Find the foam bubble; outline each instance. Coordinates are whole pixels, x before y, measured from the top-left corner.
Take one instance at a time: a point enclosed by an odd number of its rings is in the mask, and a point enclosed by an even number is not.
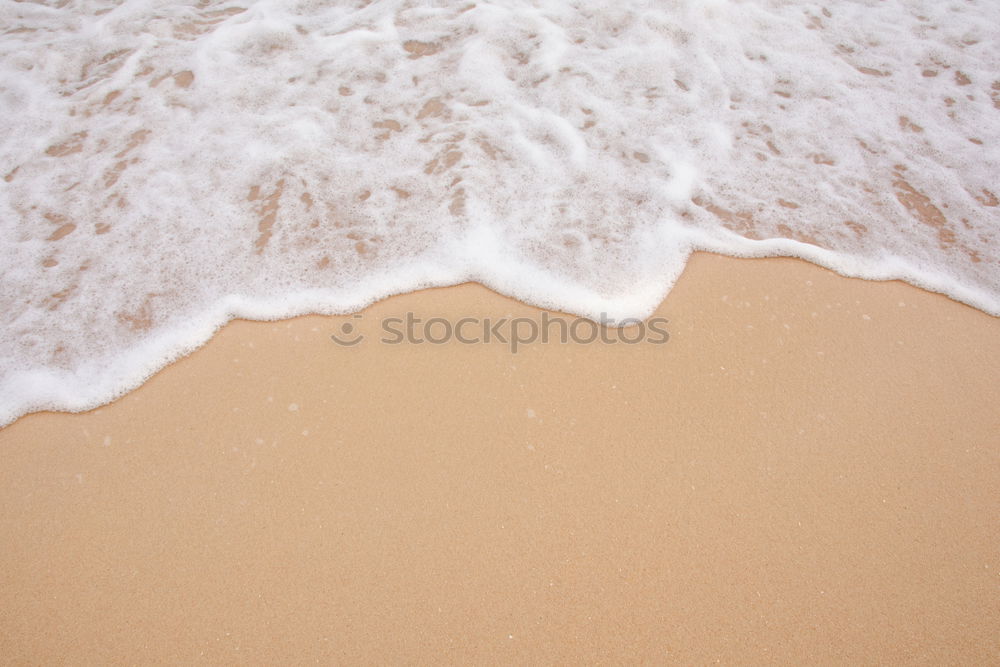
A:
[[[1000,49],[988,26],[1000,24],[1000,5],[954,1],[789,3],[726,0],[632,3],[483,2],[437,6],[392,0],[359,7],[302,0],[185,3],[72,0],[53,7],[29,2],[0,4],[0,171],[0,323],[0,424],[36,408],[83,410],[114,398],[199,344],[233,316],[274,319],[307,312],[349,312],[393,293],[475,279],[524,301],[590,316],[643,317],[655,308],[696,248],[743,256],[794,255],[856,277],[902,279],[1000,315],[999,193],[993,179],[1000,169]]]

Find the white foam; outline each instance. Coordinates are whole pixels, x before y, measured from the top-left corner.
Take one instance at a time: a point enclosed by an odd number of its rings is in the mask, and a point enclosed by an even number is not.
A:
[[[539,306],[620,319],[646,316],[657,306],[696,248],[742,256],[794,255],[849,275],[878,279],[899,278],[1000,315],[999,214],[995,176],[1000,170],[1000,46],[988,27],[1000,24],[1000,4],[985,2],[828,2],[824,6],[770,1],[590,2],[481,2],[440,6],[388,0],[358,8],[304,0],[182,3],[71,0],[57,7],[0,0],[0,291],[0,425],[36,408],[81,410],[101,404],[134,387],[165,364],[202,344],[232,316],[273,320],[307,312],[351,312],[391,293],[474,280]]]

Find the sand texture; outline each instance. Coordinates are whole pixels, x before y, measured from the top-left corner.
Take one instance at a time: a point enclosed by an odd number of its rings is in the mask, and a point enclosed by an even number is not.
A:
[[[1000,660],[1000,409],[1000,320],[909,285],[847,279],[795,259],[739,260],[698,253],[656,315],[669,319],[670,342],[662,345],[533,344],[513,354],[505,344],[378,344],[379,321],[410,311],[424,317],[538,316],[540,311],[472,285],[401,295],[371,306],[361,318],[312,316],[276,323],[233,322],[202,348],[111,405],[86,414],[30,414],[0,432],[0,661],[7,663],[492,663],[725,662],[985,664]],[[350,320],[367,338],[354,348],[339,347],[328,338]]]

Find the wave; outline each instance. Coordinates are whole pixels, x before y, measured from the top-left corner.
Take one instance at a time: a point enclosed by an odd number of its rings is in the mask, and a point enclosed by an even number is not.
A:
[[[371,3],[276,0],[184,3],[65,1],[54,3],[0,3],[0,171],[0,327],[0,425],[37,409],[84,410],[107,402],[205,341],[231,318],[276,319],[309,312],[348,313],[391,294],[473,280],[529,303],[593,317],[640,318],[652,313],[698,248],[738,256],[796,255],[849,276],[902,279],[1000,316],[1000,210],[994,175],[1000,172],[1000,46],[988,31],[1000,22],[1000,5],[988,2],[830,2],[824,7],[774,1],[582,2]]]

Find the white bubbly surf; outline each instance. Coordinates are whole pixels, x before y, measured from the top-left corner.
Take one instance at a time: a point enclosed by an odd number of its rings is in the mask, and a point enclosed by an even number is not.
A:
[[[1000,315],[998,168],[1000,164],[1000,3],[990,0],[780,2],[776,0],[676,0],[672,2],[402,2],[87,0],[0,2],[0,272],[0,425],[36,409],[83,410],[107,402],[205,341],[231,318],[276,319],[309,312],[350,312],[393,293],[472,280],[539,306],[619,319],[648,316],[668,291],[694,249],[740,256],[795,255],[845,274],[874,279],[899,278]]]

